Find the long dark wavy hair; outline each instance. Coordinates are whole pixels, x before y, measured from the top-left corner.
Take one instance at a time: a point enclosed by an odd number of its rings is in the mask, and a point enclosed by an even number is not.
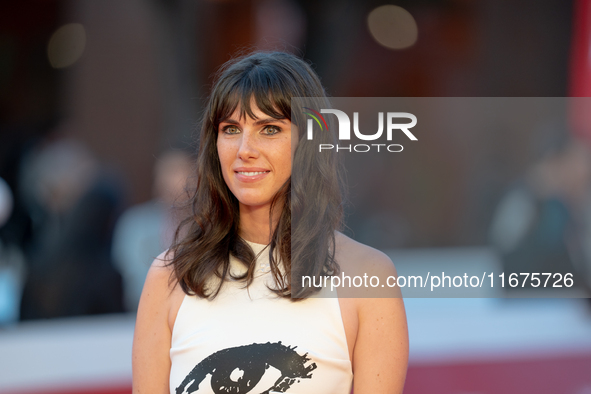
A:
[[[298,300],[305,299],[320,289],[313,287],[303,287],[294,279],[306,275],[317,277],[340,272],[334,257],[335,231],[340,228],[342,221],[342,181],[336,156],[328,152],[317,153],[318,143],[335,143],[331,133],[316,133],[313,143],[305,139],[303,111],[294,111],[292,116],[291,99],[304,96],[306,105],[318,108],[330,108],[324,89],[317,75],[305,61],[291,54],[280,52],[257,52],[231,60],[223,65],[217,75],[201,123],[197,163],[197,184],[189,199],[192,214],[179,224],[171,248],[173,273],[185,293],[212,299],[218,294],[225,280],[230,278],[244,282],[245,287],[251,284],[254,276],[256,256],[248,243],[239,236],[239,203],[227,186],[223,178],[217,150],[218,127],[220,122],[228,118],[239,108],[241,116],[247,115],[253,118],[252,101],[264,113],[273,118],[288,118],[297,128],[298,145],[293,158],[292,175],[280,189],[272,201],[269,221],[272,237],[269,246],[265,249],[269,254],[270,266],[276,285],[272,290],[280,296]],[[230,253],[247,268],[245,273],[235,277],[230,271]],[[273,229],[272,212],[281,210],[278,222]],[[215,276],[219,279],[213,289],[210,284]]]

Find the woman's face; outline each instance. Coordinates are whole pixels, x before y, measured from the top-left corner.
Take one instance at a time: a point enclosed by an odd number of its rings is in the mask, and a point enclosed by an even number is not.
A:
[[[219,125],[217,140],[217,149],[224,179],[228,187],[240,203],[242,207],[246,206],[251,208],[268,207],[275,195],[291,175],[292,137],[292,123],[287,119],[276,119],[267,115],[259,109],[253,101],[251,105],[255,118],[251,118],[246,114],[241,118],[238,108],[228,119],[224,119]]]

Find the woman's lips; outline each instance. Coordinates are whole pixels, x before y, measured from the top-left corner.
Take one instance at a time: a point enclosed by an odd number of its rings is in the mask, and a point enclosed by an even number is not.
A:
[[[263,169],[255,168],[239,168],[234,170],[237,179],[242,182],[255,182],[260,180],[266,177],[271,171]]]

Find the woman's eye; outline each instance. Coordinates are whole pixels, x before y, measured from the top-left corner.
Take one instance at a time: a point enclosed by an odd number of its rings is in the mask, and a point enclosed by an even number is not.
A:
[[[232,125],[229,125],[222,128],[222,132],[226,133],[227,134],[238,134],[240,131],[237,127]]]
[[[273,135],[278,133],[281,132],[281,128],[277,126],[271,125],[267,126],[266,126],[264,130],[265,134],[269,135]]]

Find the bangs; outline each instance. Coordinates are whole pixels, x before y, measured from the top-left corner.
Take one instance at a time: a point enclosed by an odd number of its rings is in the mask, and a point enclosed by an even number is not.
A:
[[[269,72],[259,65],[246,70],[240,75],[233,75],[225,81],[220,81],[220,89],[215,96],[210,120],[217,129],[219,123],[231,117],[234,112],[238,110],[241,118],[248,116],[253,119],[257,119],[253,112],[252,103],[256,104],[259,110],[271,117],[277,119],[291,119],[291,100],[293,89],[286,85],[285,81],[293,81],[288,75],[277,75],[277,70]]]

